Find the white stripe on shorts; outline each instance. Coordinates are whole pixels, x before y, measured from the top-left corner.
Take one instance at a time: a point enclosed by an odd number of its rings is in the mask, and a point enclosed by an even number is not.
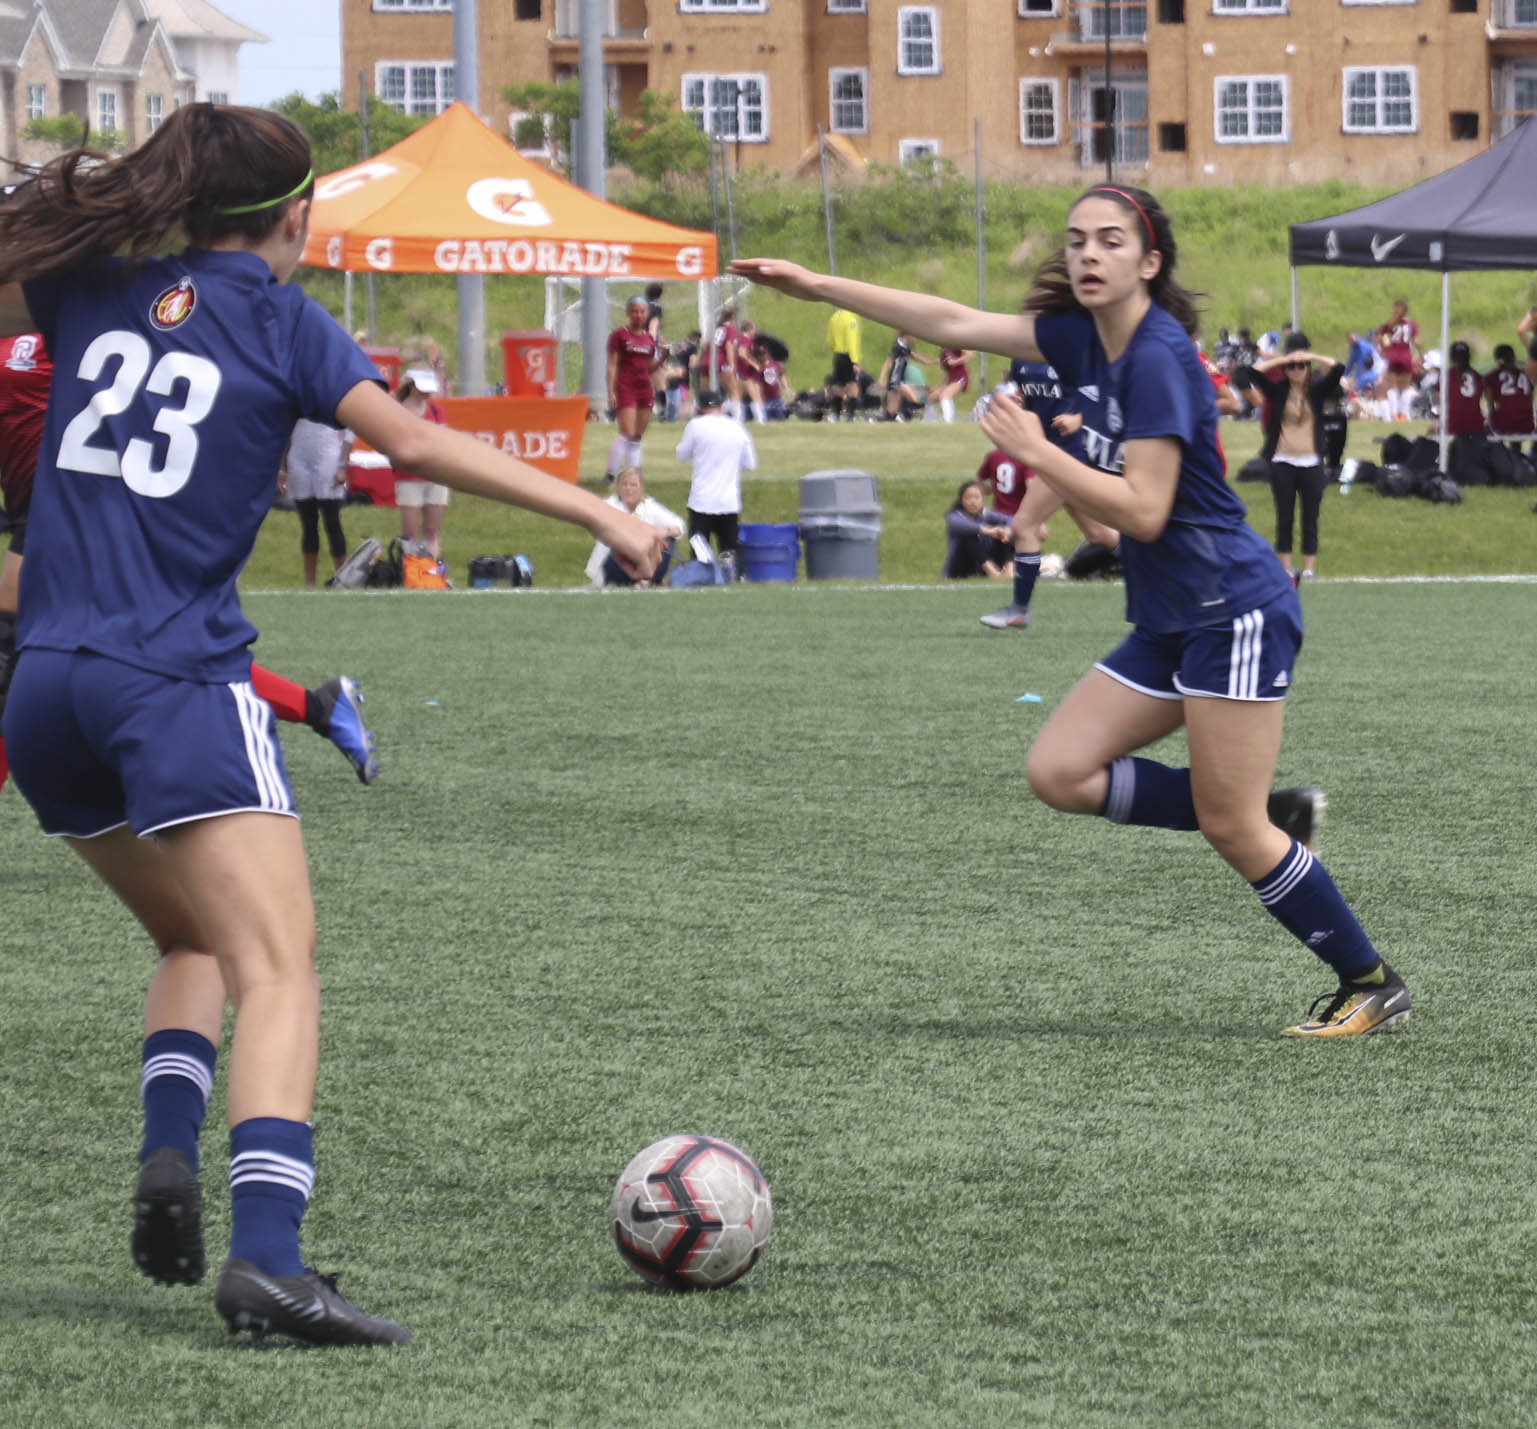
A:
[[[270,732],[271,708],[257,696],[249,682],[239,682],[228,685],[235,698],[248,759],[262,809],[282,813],[292,812],[292,803],[280,771],[275,739]]]
[[[1262,610],[1257,609],[1233,620],[1233,640],[1227,693],[1229,698],[1254,700],[1258,697],[1264,619]]]

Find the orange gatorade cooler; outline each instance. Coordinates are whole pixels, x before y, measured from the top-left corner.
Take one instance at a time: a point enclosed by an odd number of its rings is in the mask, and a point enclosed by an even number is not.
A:
[[[517,397],[553,397],[555,390],[555,355],[556,343],[554,334],[546,330],[505,332],[501,339],[504,356],[505,383],[507,395]]]

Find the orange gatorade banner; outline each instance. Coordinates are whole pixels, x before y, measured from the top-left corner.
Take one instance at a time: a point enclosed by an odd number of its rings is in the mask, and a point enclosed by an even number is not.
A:
[[[465,397],[436,399],[444,412],[448,426],[471,435],[550,474],[576,483],[589,402],[585,395],[559,398]]]

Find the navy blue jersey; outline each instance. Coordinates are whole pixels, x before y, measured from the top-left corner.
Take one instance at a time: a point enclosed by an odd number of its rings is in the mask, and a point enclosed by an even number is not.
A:
[[[1086,464],[1120,476],[1127,440],[1172,437],[1181,443],[1181,468],[1168,524],[1155,540],[1144,543],[1122,535],[1121,558],[1126,581],[1128,621],[1146,630],[1163,634],[1233,620],[1290,591],[1290,580],[1268,544],[1246,524],[1246,509],[1225,481],[1212,382],[1202,366],[1195,344],[1175,318],[1152,304],[1119,359],[1108,361],[1091,317],[1082,311],[1035,315],[1036,343],[1070,389],[1084,418],[1082,433]]]
[[[377,369],[330,315],[298,288],[279,283],[266,261],[249,252],[192,250],[130,269],[118,263],[24,284],[26,301],[54,359],[55,370],[38,470],[18,630],[19,646],[93,651],[151,671],[210,684],[247,680],[255,631],[240,610],[235,584],[270,505],[282,452],[299,417],[336,425],[336,403],[361,381],[378,381]]]
[[[1038,417],[1048,438],[1078,460],[1087,461],[1079,432],[1063,438],[1051,425],[1055,416],[1076,412],[1071,392],[1066,389],[1056,369],[1048,364],[1016,359],[1011,362],[1006,381],[1019,395],[1023,406]]]

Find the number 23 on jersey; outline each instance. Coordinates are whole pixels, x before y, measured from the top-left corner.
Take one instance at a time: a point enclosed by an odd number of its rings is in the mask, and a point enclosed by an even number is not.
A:
[[[63,432],[57,462],[58,468],[93,475],[120,477],[137,494],[153,498],[171,497],[189,481],[198,452],[197,425],[208,416],[221,385],[221,370],[209,359],[185,352],[168,352],[151,366],[152,350],[145,337],[121,328],[101,333],[83,353],[76,375],[88,384],[100,381],[113,358],[119,359],[116,373],[109,384],[98,388],[85,407],[70,419]],[[147,436],[132,436],[121,452],[92,442],[107,419],[125,413],[142,391],[169,399],[175,395],[178,383],[185,383],[180,406],[164,403],[155,415],[151,429],[167,438],[164,462],[155,467],[155,442]]]

